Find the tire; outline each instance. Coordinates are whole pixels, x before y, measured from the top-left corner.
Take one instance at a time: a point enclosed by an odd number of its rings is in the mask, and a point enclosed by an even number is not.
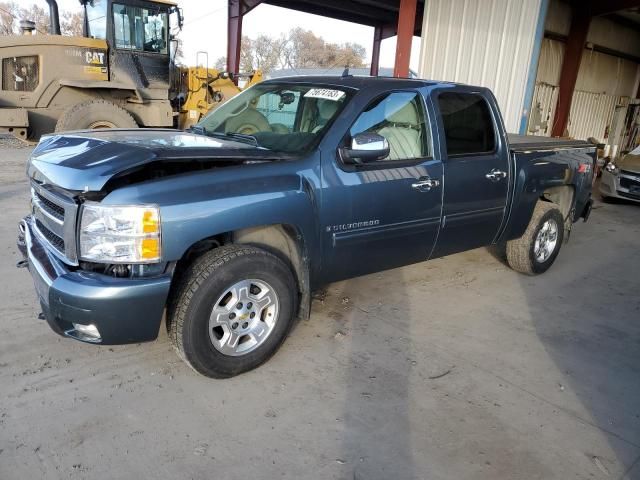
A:
[[[138,128],[138,125],[130,113],[118,106],[106,100],[92,100],[77,104],[64,111],[56,123],[55,132],[61,132],[75,130],[81,130],[105,128]]]
[[[251,135],[260,132],[270,132],[272,129],[265,116],[259,112],[249,107],[248,109],[234,117],[227,118],[225,125],[225,132],[239,133]]]
[[[272,254],[256,247],[243,245],[232,245],[214,249],[197,258],[181,276],[169,306],[167,317],[169,336],[180,357],[197,372],[212,378],[228,378],[255,368],[269,359],[280,347],[293,325],[297,302],[297,288],[291,269],[281,260]],[[231,340],[234,332],[239,339],[233,348]],[[242,282],[249,282],[250,288],[236,287]],[[262,328],[269,331],[258,336]],[[216,315],[213,307],[222,314]],[[266,306],[269,299],[271,304]]]
[[[530,222],[523,236],[518,239],[507,242],[506,252],[508,265],[514,270],[529,275],[535,275],[543,273],[549,269],[554,262],[560,250],[564,237],[564,219],[557,204],[549,202],[539,201],[534,209]],[[547,251],[541,255],[536,255],[543,250]],[[555,224],[555,241],[553,233]],[[540,248],[541,244],[548,248]]]

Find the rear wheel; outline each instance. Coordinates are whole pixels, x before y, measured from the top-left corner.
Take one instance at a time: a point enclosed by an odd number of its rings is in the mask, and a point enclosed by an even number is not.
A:
[[[542,273],[549,269],[557,257],[564,238],[564,220],[559,208],[555,203],[539,201],[535,208],[529,224],[524,234],[521,238],[507,242],[506,254],[508,262],[511,268],[522,273],[533,275]]]
[[[138,126],[131,114],[122,108],[106,100],[90,100],[92,101],[83,102],[73,106],[66,110],[57,121],[55,131],[60,132],[74,130],[114,128],[137,128]]]
[[[286,337],[293,323],[297,295],[293,274],[284,262],[270,253],[255,247],[234,245],[215,249],[198,258],[184,274],[169,309],[168,319],[169,335],[180,356],[194,369],[204,375],[216,378],[230,377],[255,368],[270,358],[278,349]]]

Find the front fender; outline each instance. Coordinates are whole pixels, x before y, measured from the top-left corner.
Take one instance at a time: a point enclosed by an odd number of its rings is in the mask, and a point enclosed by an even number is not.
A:
[[[278,165],[270,164],[248,165],[201,171],[125,187],[112,192],[102,202],[112,204],[159,204],[162,226],[162,241],[163,261],[176,261],[180,259],[190,247],[201,240],[224,233],[265,225],[284,224],[294,227],[303,236],[306,249],[312,258],[317,258],[318,246],[316,186],[302,173],[289,168],[283,163]]]

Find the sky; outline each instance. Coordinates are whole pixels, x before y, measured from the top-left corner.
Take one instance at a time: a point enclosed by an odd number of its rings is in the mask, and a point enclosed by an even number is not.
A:
[[[367,51],[366,64],[370,62],[374,28],[268,5],[259,5],[243,19],[243,34],[253,38],[261,34],[276,36],[287,33],[291,29],[297,27],[313,31],[317,35],[332,43],[356,42],[365,47]],[[183,40],[184,64],[195,66],[197,51],[207,51],[211,66],[219,56],[226,56],[226,38],[227,0],[177,0],[184,13],[184,26],[180,36]],[[395,37],[383,41],[381,46],[380,67],[393,67],[396,43]],[[419,38],[414,36],[410,68],[417,71],[420,43]],[[58,0],[60,11],[76,11],[81,9],[78,0]]]

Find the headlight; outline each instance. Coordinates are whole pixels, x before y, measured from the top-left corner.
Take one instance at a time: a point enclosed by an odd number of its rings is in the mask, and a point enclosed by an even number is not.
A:
[[[158,262],[161,258],[160,216],[158,206],[111,206],[88,202],[83,205],[80,226],[79,238],[80,256],[81,260],[105,263],[147,263]]]
[[[618,168],[614,163],[610,162],[605,166],[605,169],[609,172],[613,174],[617,174],[619,169]]]

